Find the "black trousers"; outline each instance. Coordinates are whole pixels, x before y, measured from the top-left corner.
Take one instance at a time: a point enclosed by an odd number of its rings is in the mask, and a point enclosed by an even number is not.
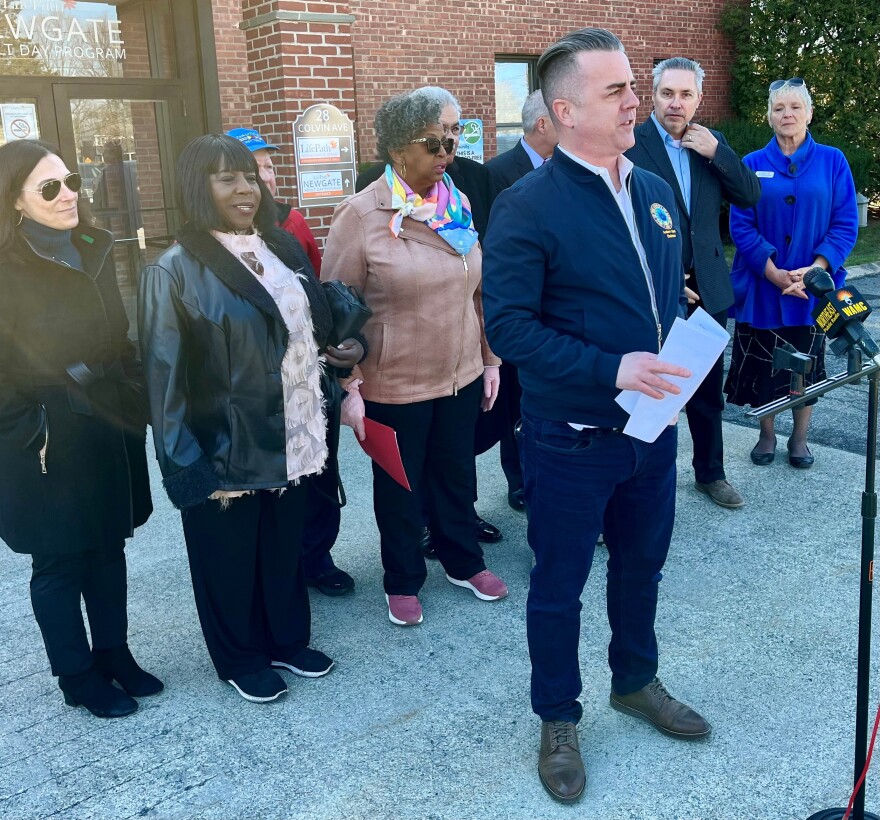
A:
[[[707,484],[717,480],[725,479],[722,425],[722,415],[724,407],[723,385],[724,381],[724,358],[722,354],[685,407],[693,446],[693,457],[692,462],[697,482]],[[712,315],[713,319],[722,326],[726,326],[727,311]]]
[[[327,470],[323,473],[303,479],[306,490],[306,495],[302,544],[302,565],[306,578],[315,578],[331,569],[333,565],[330,552],[338,537],[341,521],[341,509],[332,499],[337,495],[337,479],[335,471]]]
[[[418,546],[423,529],[422,500],[427,504],[433,546],[444,569],[452,577],[463,581],[485,569],[482,550],[477,541],[473,507],[475,489],[474,432],[482,390],[482,379],[478,378],[453,396],[401,405],[365,402],[368,417],[396,430],[402,460],[413,492],[403,489],[381,468],[373,463],[373,487],[374,507],[380,538],[385,593],[392,595],[417,595],[427,576],[425,562]]]
[[[265,490],[233,499],[225,510],[218,501],[209,500],[181,514],[197,610],[208,651],[219,677],[225,680],[266,669],[272,660],[288,660],[310,643],[310,611],[308,595],[300,560],[300,549],[306,488],[302,482],[281,492]]]
[[[93,647],[98,650],[118,648],[127,642],[127,584],[125,555],[121,544],[118,549],[93,551],[56,556],[33,556],[30,589],[33,610],[42,635],[53,676],[74,675],[87,671],[92,665],[91,651],[81,611],[81,597],[85,602]]]
[[[507,414],[506,423],[502,431],[500,442],[500,463],[506,479],[509,492],[523,489],[523,479],[520,461],[519,448],[514,432],[521,415],[520,407],[522,391],[519,382],[517,369],[508,363],[502,363],[501,370],[502,387],[506,394],[505,403]]]

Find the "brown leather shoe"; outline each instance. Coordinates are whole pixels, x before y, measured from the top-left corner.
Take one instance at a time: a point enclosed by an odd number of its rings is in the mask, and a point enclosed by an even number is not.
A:
[[[586,779],[583,761],[580,754],[576,727],[575,723],[560,721],[541,722],[541,747],[538,764],[539,777],[544,787],[553,798],[561,802],[573,802],[579,799],[584,791]]]
[[[696,739],[708,736],[712,730],[710,724],[693,709],[672,697],[657,677],[651,683],[636,692],[624,696],[618,695],[612,690],[610,697],[610,705],[619,711],[639,717],[652,724],[663,733],[673,737],[685,739]]]
[[[719,506],[730,509],[738,509],[744,506],[745,502],[740,493],[727,481],[723,479],[704,484],[699,482],[695,482],[695,486],[698,491],[707,495],[713,502]]]

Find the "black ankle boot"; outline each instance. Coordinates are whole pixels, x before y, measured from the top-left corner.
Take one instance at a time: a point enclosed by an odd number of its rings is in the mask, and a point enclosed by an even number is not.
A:
[[[66,705],[75,707],[82,705],[96,717],[105,718],[118,718],[133,714],[139,706],[135,700],[111,684],[94,668],[82,673],[70,676],[59,676],[58,683],[63,693]]]
[[[127,644],[110,650],[93,650],[93,667],[102,674],[108,682],[116,680],[128,695],[135,697],[143,697],[159,693],[164,687],[161,681],[154,676],[140,668],[133,657]]]

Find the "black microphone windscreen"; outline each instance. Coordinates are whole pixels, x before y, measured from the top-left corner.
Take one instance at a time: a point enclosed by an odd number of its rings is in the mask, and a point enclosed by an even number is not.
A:
[[[823,268],[819,266],[814,266],[804,275],[803,282],[806,290],[814,296],[820,297],[835,289],[834,282],[829,273]]]

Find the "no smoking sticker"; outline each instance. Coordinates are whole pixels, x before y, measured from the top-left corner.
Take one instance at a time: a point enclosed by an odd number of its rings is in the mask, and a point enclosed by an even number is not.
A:
[[[30,136],[31,130],[29,123],[27,121],[20,119],[15,119],[10,123],[9,128],[11,134],[17,139],[26,139]]]

